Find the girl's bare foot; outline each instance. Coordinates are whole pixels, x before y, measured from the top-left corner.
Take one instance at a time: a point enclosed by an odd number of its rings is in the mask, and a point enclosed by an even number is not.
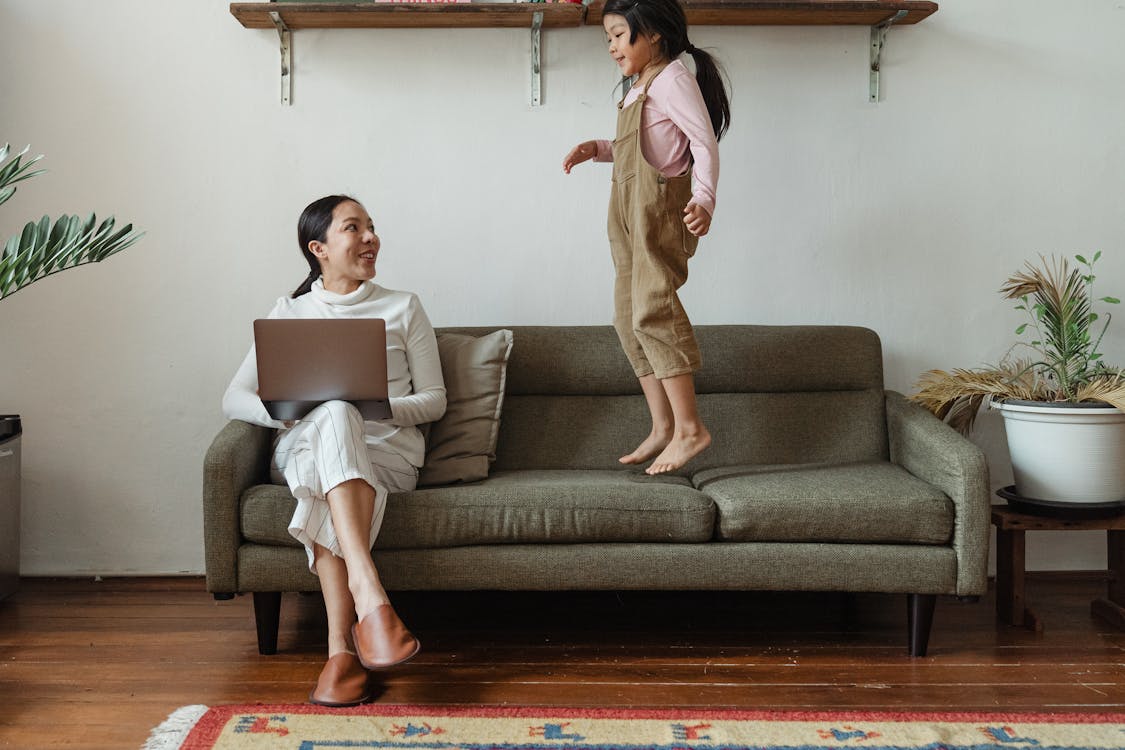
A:
[[[660,454],[646,470],[646,474],[653,475],[670,472],[680,468],[697,455],[710,446],[711,440],[710,434],[702,425],[699,431],[690,434],[684,433],[676,434]]]
[[[671,431],[663,432],[654,431],[631,453],[619,458],[619,463],[630,465],[644,463],[660,453],[668,446],[671,440]]]

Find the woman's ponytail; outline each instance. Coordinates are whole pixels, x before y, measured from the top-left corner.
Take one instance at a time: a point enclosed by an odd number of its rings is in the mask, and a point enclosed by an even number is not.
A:
[[[291,293],[291,298],[296,298],[310,292],[314,283],[320,275],[319,265],[317,269],[311,271],[306,278],[295,291]]]

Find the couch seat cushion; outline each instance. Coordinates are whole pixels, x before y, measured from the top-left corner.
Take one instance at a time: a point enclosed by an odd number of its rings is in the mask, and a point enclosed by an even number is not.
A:
[[[703,542],[712,538],[715,515],[714,502],[683,477],[653,477],[630,471],[513,470],[495,472],[487,479],[476,483],[427,488],[390,495],[376,549],[429,548],[491,544],[618,542]],[[287,526],[296,504],[285,486],[261,485],[244,492],[241,511],[242,535],[251,542],[297,546],[297,542],[288,534]]]
[[[890,462],[869,462],[841,465],[809,465],[735,466],[702,471],[693,477],[694,485],[714,499],[718,509],[716,538],[728,541],[946,544],[951,537],[954,519],[953,503],[943,493]]]

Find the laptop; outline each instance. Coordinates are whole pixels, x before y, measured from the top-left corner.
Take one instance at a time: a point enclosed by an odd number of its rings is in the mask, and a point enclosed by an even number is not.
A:
[[[300,419],[318,405],[330,400],[343,400],[354,404],[367,421],[391,419],[388,391],[385,320],[374,318],[355,319],[257,319],[253,323],[259,386],[259,395],[268,413],[275,419],[285,421]]]

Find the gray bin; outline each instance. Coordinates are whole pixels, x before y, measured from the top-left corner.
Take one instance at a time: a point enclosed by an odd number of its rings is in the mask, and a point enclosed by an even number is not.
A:
[[[19,578],[20,544],[20,512],[21,502],[20,485],[21,463],[20,449],[22,429],[21,421],[18,415],[0,415],[0,599],[5,599],[17,590]]]

